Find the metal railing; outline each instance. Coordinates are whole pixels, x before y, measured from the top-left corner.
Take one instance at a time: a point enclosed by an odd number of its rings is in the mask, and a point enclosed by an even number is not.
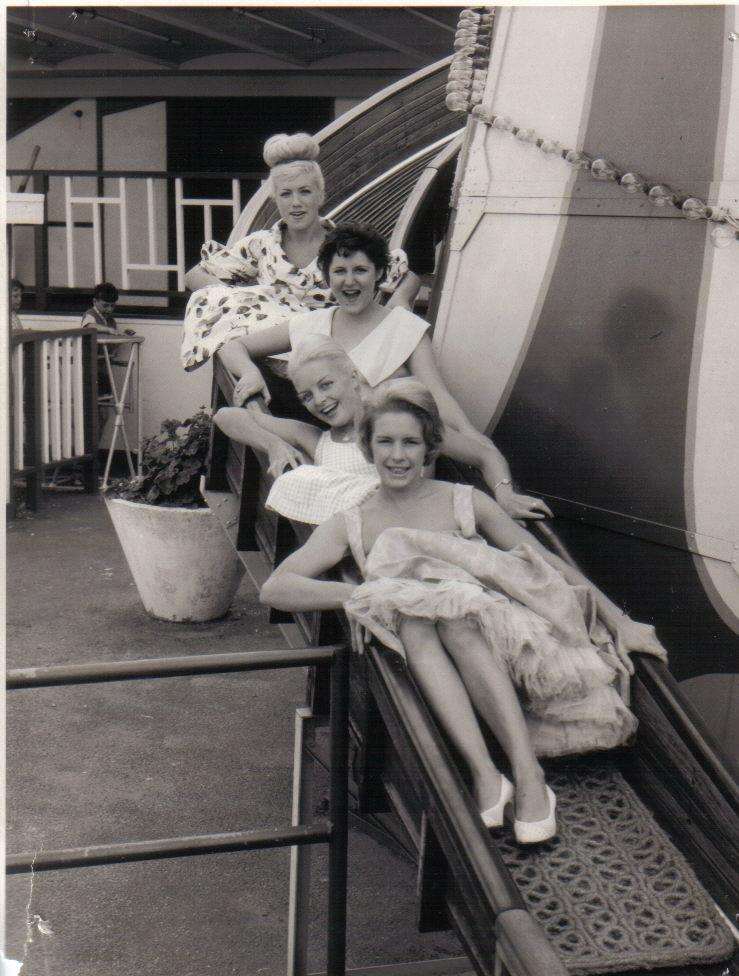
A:
[[[33,192],[45,195],[45,220],[33,230],[33,253],[35,306],[40,312],[47,309],[50,296],[90,292],[97,283],[109,279],[123,294],[170,298],[184,292],[187,266],[197,262],[201,243],[213,237],[213,210],[230,210],[224,241],[241,214],[243,200],[252,195],[266,175],[262,172],[222,173],[98,170],[48,170],[12,169],[7,171],[9,187],[14,177],[31,178]],[[64,260],[56,280],[50,280],[49,241],[50,231],[62,230]],[[228,193],[203,194],[199,188],[203,184],[229,186]],[[91,231],[91,251],[84,270],[81,266],[82,251],[90,248],[82,237]],[[14,253],[14,267],[29,263],[28,255]],[[199,212],[203,220],[186,221],[186,212]],[[106,227],[106,215],[116,216],[116,226]],[[160,274],[153,288],[151,274]],[[161,286],[161,275],[166,275],[166,286]],[[61,219],[49,219],[50,211]],[[15,243],[16,252],[23,245]]]
[[[25,331],[12,333],[10,357],[10,444],[11,502],[13,498],[12,484],[14,477],[24,477],[27,487],[27,504],[32,509],[38,509],[44,473],[52,469],[73,463],[82,464],[85,489],[91,492],[97,490],[97,368],[96,364],[97,334],[94,329],[69,329],[50,331]]]
[[[327,976],[344,976],[346,969],[346,898],[347,894],[349,682],[348,651],[344,644],[319,647],[193,656],[19,669],[7,672],[6,688],[13,690],[131,680],[200,675],[250,672],[260,670],[316,666],[330,670],[330,757],[329,820],[269,829],[165,838],[11,855],[7,860],[7,873],[13,874],[221,853],[328,844]]]

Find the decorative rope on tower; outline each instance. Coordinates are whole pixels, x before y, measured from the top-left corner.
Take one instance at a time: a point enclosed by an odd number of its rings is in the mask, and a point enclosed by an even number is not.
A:
[[[712,224],[711,239],[715,247],[724,248],[739,238],[739,207],[711,206],[699,197],[675,190],[668,185],[651,180],[630,168],[619,167],[603,155],[590,153],[580,149],[569,149],[556,140],[541,137],[534,129],[520,126],[507,116],[488,113],[482,105],[491,50],[493,10],[484,7],[482,13],[472,9],[461,10],[454,42],[455,55],[450,66],[447,87],[446,106],[450,111],[470,114],[479,122],[501,133],[508,133],[523,144],[536,148],[550,158],[560,157],[575,168],[586,170],[595,181],[616,183],[630,194],[644,193],[655,207],[675,209],[688,220],[705,220]]]

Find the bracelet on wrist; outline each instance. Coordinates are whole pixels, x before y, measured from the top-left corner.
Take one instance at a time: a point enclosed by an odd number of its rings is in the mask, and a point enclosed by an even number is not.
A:
[[[510,478],[506,478],[498,481],[493,487],[493,492],[496,492],[501,486],[505,485],[512,486],[512,482]]]

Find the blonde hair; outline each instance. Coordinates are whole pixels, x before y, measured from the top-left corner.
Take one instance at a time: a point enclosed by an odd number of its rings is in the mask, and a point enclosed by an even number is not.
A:
[[[288,362],[287,371],[288,378],[293,382],[295,373],[301,366],[314,361],[328,361],[345,375],[352,375],[355,371],[354,364],[344,349],[340,346],[330,337],[322,334],[310,333],[298,341],[291,351]]]
[[[409,377],[384,381],[365,400],[363,413],[357,426],[358,434],[358,444],[368,461],[373,462],[371,447],[375,419],[383,413],[392,412],[408,413],[419,421],[427,451],[424,464],[428,465],[438,455],[444,434],[444,428],[435,399],[427,387],[415,379]]]
[[[317,160],[320,153],[320,146],[313,137],[306,133],[291,134],[281,133],[271,136],[265,143],[263,149],[263,158],[270,171],[268,187],[270,193],[273,197],[276,191],[274,176],[289,172],[296,175],[303,173],[310,176],[316,183],[320,192],[324,193],[324,178]]]

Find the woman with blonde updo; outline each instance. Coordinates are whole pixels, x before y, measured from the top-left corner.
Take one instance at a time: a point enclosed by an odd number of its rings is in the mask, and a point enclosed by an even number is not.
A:
[[[296,314],[337,304],[315,258],[333,223],[319,215],[324,202],[324,178],[317,160],[320,145],[307,133],[273,135],[265,144],[263,154],[270,173],[268,186],[281,218],[272,228],[253,232],[228,247],[209,240],[201,247],[201,264],[188,273],[185,284],[194,290],[185,313],[182,357],[184,368],[190,372],[219,352],[226,366],[239,377],[241,360],[239,338],[284,322]],[[404,252],[395,251],[382,290],[393,294],[390,303],[409,305],[417,291],[418,279],[409,270]]]

